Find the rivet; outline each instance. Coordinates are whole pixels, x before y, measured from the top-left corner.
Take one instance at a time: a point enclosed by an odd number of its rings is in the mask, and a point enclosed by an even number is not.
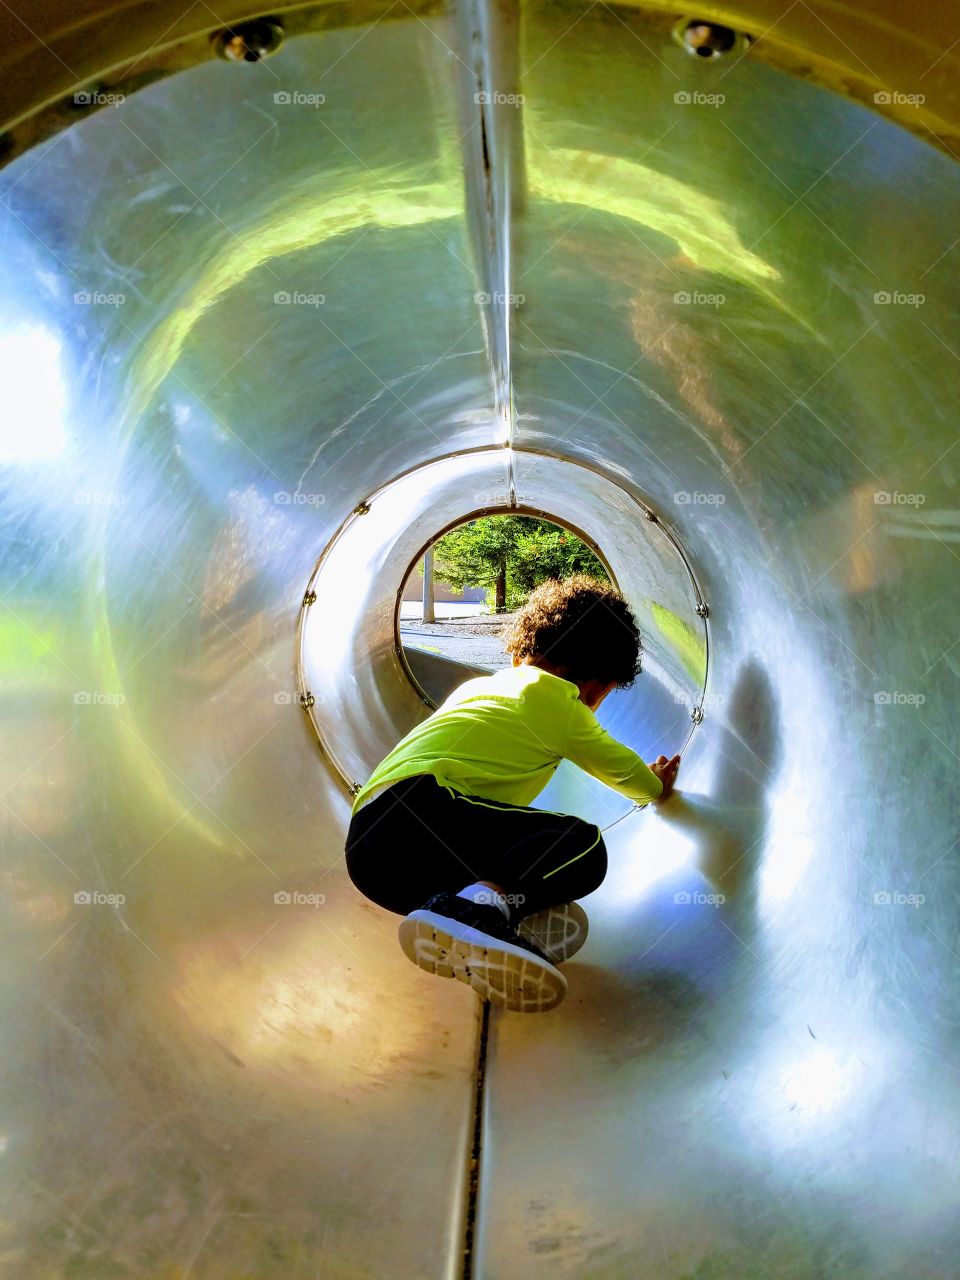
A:
[[[218,31],[211,38],[218,55],[227,60],[238,62],[257,62],[277,52],[283,42],[283,26],[278,18],[261,18]]]
[[[689,19],[683,27],[681,41],[684,46],[692,55],[707,59],[722,57],[736,48],[738,41],[737,33],[733,29],[701,19]]]

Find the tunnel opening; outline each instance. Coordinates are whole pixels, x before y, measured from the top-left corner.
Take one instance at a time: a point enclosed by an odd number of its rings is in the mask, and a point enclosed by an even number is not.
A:
[[[355,794],[383,756],[421,719],[435,709],[438,690],[424,688],[423,666],[413,667],[401,641],[399,619],[404,584],[412,567],[438,537],[474,517],[496,513],[523,513],[551,520],[581,536],[630,605],[644,639],[644,671],[633,687],[615,691],[602,705],[599,717],[611,733],[650,758],[682,750],[701,715],[708,668],[707,606],[676,534],[630,483],[594,467],[530,450],[494,447],[453,454],[402,473],[359,502],[322,552],[304,594],[298,626],[298,679],[300,700],[321,749],[350,794]],[[631,802],[564,762],[538,802],[542,807],[580,812],[602,825],[630,812]],[[463,680],[462,672],[449,671],[447,693]],[[508,502],[514,486],[517,504]]]
[[[511,619],[535,584],[547,576],[562,578],[581,570],[617,586],[602,551],[588,535],[545,511],[506,507],[472,514],[441,530],[411,562],[398,597],[396,625],[402,661],[416,690],[431,707],[437,707],[460,681],[510,665],[504,646]],[[469,544],[451,545],[451,536],[481,529],[495,541],[492,547],[472,539]],[[429,555],[432,586],[429,604],[425,593],[425,559]],[[452,590],[444,574],[473,570],[469,580],[460,576]],[[500,553],[499,572],[493,573]]]

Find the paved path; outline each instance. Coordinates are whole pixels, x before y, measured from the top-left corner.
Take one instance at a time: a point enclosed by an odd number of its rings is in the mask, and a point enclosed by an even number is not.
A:
[[[427,650],[458,661],[495,669],[510,665],[511,659],[504,651],[503,642],[497,634],[504,623],[509,621],[512,615],[484,615],[467,621],[444,619],[432,624],[422,623],[419,618],[401,619],[400,632],[402,644]]]

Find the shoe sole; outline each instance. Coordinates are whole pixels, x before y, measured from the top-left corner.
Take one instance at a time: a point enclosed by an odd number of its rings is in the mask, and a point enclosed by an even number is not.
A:
[[[586,913],[579,903],[574,902],[549,908],[526,918],[516,926],[518,932],[530,940],[555,963],[560,963],[570,958],[580,950],[587,938],[589,926]]]
[[[496,939],[475,929],[428,910],[416,910],[406,917],[399,926],[400,943],[405,955],[420,968],[436,976],[453,978],[471,987],[480,997],[501,1008],[519,1012],[545,1012],[559,1004],[566,991],[566,979],[554,966],[521,947]]]

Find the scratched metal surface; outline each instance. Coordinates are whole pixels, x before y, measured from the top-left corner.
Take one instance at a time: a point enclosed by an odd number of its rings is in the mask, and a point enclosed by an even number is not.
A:
[[[471,1135],[477,1003],[470,991],[417,973],[396,946],[396,919],[356,895],[340,862],[350,800],[324,763],[296,700],[296,621],[305,586],[328,537],[375,478],[445,446],[450,416],[483,404],[487,387],[471,286],[460,265],[463,194],[454,123],[444,101],[444,46],[414,20],[369,30],[352,57],[356,29],[292,41],[279,63],[249,68],[212,61],[79,125],[0,173],[3,197],[4,505],[5,743],[3,757],[6,974],[3,1274],[58,1277],[435,1277],[459,1274],[467,1138]],[[273,98],[322,90],[326,112]],[[380,84],[379,104],[356,108],[363,81]],[[324,303],[273,301],[281,293],[326,294]],[[125,898],[74,903],[75,892]]]
[[[954,162],[863,109],[753,63],[703,65],[631,19],[596,9],[579,20],[527,6],[523,28],[527,206],[514,232],[513,292],[526,295],[512,326],[519,443],[561,440],[563,450],[634,475],[682,535],[711,607],[711,669],[703,720],[684,759],[679,798],[618,825],[608,836],[613,871],[588,904],[593,930],[581,957],[569,964],[566,1003],[541,1019],[495,1018],[486,1121],[480,1275],[643,1279],[955,1277],[960,1267],[955,1201],[957,1164],[958,744],[955,728],[959,633],[956,408],[960,366],[955,215],[960,186]],[[675,93],[725,94],[723,104],[674,102]],[[926,296],[883,303],[874,293]]]
[[[683,564],[665,549],[661,577],[635,541],[652,537],[597,475],[639,493],[683,546],[712,612],[705,717],[686,750],[681,797],[638,815],[560,775],[540,803],[603,815],[613,862],[564,1006],[545,1017],[493,1019],[474,1275],[721,1280],[744,1277],[944,1280],[957,1273],[957,745],[950,708],[957,682],[956,171],[951,160],[866,110],[747,58],[734,65],[693,60],[638,14],[530,8],[483,24],[494,82],[525,97],[490,113],[494,200],[484,204],[463,62],[466,21],[412,18],[299,37],[262,66],[199,65],[59,135],[0,172],[6,742],[3,759],[7,1097],[3,1263],[10,1274],[79,1277],[449,1277],[459,1272],[476,1016],[472,995],[416,974],[396,949],[393,918],[357,899],[339,864],[350,799],[296,704],[304,673],[328,680],[312,716],[353,777],[422,711],[391,650],[392,590],[430,529],[424,488],[379,545],[384,578],[341,623],[338,665],[320,648],[298,677],[300,602],[320,556],[355,506],[398,475],[460,450],[464,510],[511,494],[588,525],[642,606],[659,666],[603,708],[611,732],[669,750],[687,737],[699,635]],[[507,421],[515,465],[492,485],[482,463]],[[475,293],[503,285],[523,302],[476,305]],[[542,464],[527,449],[585,465]]]

